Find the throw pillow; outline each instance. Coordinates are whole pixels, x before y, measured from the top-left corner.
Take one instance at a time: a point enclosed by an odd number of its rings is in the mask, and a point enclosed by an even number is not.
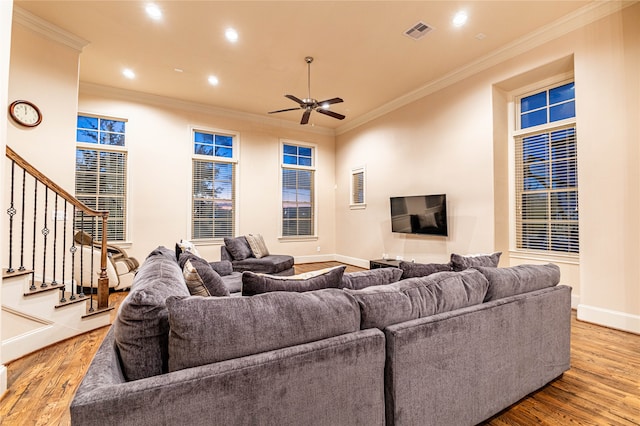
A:
[[[242,296],[252,296],[258,294],[278,291],[299,292],[304,292],[327,288],[339,288],[341,284],[346,265],[336,267],[299,275],[287,276],[282,276],[262,275],[247,271],[243,272],[242,277]]]
[[[233,271],[233,266],[231,262],[227,260],[220,260],[222,261],[209,262],[209,263],[213,270],[219,274],[221,276],[225,276],[229,275],[234,272]]]
[[[502,253],[500,252],[495,252],[490,254],[462,255],[451,253],[451,264],[454,271],[461,271],[473,267],[497,267]]]
[[[417,277],[422,277],[430,275],[434,273],[440,272],[451,271],[452,267],[450,263],[444,264],[433,263],[427,264],[408,262],[401,261],[399,266],[402,271],[402,279],[412,278]]]
[[[245,237],[249,245],[254,257],[258,259],[269,255],[269,252],[264,241],[263,237],[259,234],[249,234],[245,236]]]
[[[378,268],[376,269],[346,273],[342,276],[342,282],[340,288],[346,288],[356,290],[372,286],[390,284],[399,281],[402,275],[402,270],[398,268]]]
[[[185,252],[188,252],[200,257],[200,255],[195,245],[192,243],[188,241],[184,240],[180,240],[180,242],[176,243],[176,260],[178,260],[181,254]]]
[[[551,263],[543,265],[520,265],[512,267],[503,268],[483,267],[474,267],[479,271],[487,278],[489,285],[487,293],[484,299],[485,302],[502,298],[555,286],[559,283],[560,277],[560,268],[556,265]]]
[[[243,235],[239,237],[234,238],[224,237],[224,243],[229,253],[230,253],[234,260],[243,260],[253,256],[252,252],[247,240]]]
[[[201,286],[204,286],[210,296],[230,296],[229,291],[220,277],[205,260],[196,256],[191,253],[183,253],[180,257],[179,264],[183,269],[183,274],[188,288],[192,295],[200,295],[205,296]],[[189,262],[189,268],[187,265]]]

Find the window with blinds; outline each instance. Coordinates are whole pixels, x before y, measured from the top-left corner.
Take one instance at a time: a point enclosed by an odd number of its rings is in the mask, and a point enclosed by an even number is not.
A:
[[[579,252],[577,131],[574,120],[566,120],[575,117],[575,107],[566,105],[575,102],[572,83],[543,91],[520,99],[520,114],[529,114],[531,110],[531,98],[536,98],[537,111],[546,111],[530,126],[532,119],[521,119],[520,129],[536,126],[537,131],[527,133],[521,132],[515,136],[516,238],[517,249],[575,254]],[[565,105],[561,107],[562,113],[552,113],[552,105]],[[555,89],[561,89],[562,95],[554,94]],[[564,125],[556,125],[557,121],[563,121]]]
[[[284,143],[282,153],[282,237],[305,236],[313,236],[315,232],[315,187],[314,148],[309,146],[302,146]]]
[[[77,136],[75,186],[76,197],[82,202],[92,209],[109,211],[107,226],[107,240],[111,242],[125,241],[127,237],[127,153],[125,149],[125,121],[108,118],[78,115],[77,124]],[[76,230],[82,230],[99,239],[102,234],[102,220],[94,221],[83,217],[79,212],[74,219],[74,226]]]
[[[210,239],[218,239],[226,237],[233,237],[235,233],[235,187],[236,165],[234,160],[236,135],[223,133],[194,130],[193,135],[192,186],[192,201],[191,238],[195,240]]]
[[[351,169],[350,201],[350,208],[363,208],[366,206],[365,201],[365,171],[364,167]]]

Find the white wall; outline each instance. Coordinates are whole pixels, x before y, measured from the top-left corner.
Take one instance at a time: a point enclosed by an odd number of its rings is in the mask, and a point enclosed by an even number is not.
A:
[[[188,238],[190,221],[191,161],[192,146],[190,126],[239,132],[238,185],[238,234],[261,233],[271,253],[294,255],[299,262],[335,253],[334,224],[334,136],[328,131],[310,132],[299,126],[293,128],[274,125],[274,120],[256,120],[238,115],[217,113],[213,108],[181,103],[174,100],[81,84],[79,99],[79,112],[127,118],[127,146],[129,154],[129,220],[131,245],[128,252],[141,260],[154,248],[161,244],[172,249],[177,241]],[[287,241],[280,239],[280,138],[317,144],[317,170],[318,238],[302,241]],[[220,242],[199,246],[199,250],[207,259],[214,260],[220,257]]]
[[[577,123],[579,139],[579,162],[581,254],[578,260],[552,258],[563,270],[562,283],[571,285],[579,299],[578,316],[583,319],[640,333],[640,212],[639,93],[640,4],[636,4],[511,59],[336,137],[336,239],[339,253],[352,258],[365,259],[379,258],[383,252],[422,262],[446,262],[451,252],[466,253],[513,250],[508,241],[510,231],[508,189],[507,123],[508,99],[504,86],[527,82],[521,76],[533,72],[542,78],[574,68],[577,94]],[[389,196],[415,194],[448,193],[449,238],[394,234],[390,233]],[[367,210],[349,210],[349,169],[362,165],[367,167]],[[504,253],[502,264],[539,263],[545,258],[522,255],[513,251]]]

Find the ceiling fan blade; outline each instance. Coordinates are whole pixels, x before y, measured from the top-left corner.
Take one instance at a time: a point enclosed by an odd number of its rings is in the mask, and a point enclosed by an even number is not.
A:
[[[273,111],[268,112],[268,114],[278,113],[282,112],[298,110],[301,108],[299,107],[295,107],[297,108],[290,108],[284,109]]]
[[[322,106],[323,105],[328,105],[345,102],[341,98],[337,97],[334,97],[336,98],[329,99],[322,101],[318,102],[318,105]]]
[[[321,108],[317,108],[316,111],[322,114],[341,120],[345,118],[345,116],[341,114],[328,110]]]
[[[305,103],[302,100],[292,95],[287,94],[285,97],[291,100],[292,100],[297,103],[302,105]]]
[[[311,110],[310,109],[306,109],[303,114],[302,117],[300,124],[303,125],[308,123],[311,112]]]

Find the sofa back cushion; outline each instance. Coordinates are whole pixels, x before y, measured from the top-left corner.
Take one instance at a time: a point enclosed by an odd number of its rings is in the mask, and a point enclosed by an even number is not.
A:
[[[463,255],[452,253],[451,256],[450,263],[454,271],[461,271],[473,267],[498,267],[499,262],[502,252],[493,252],[495,253],[487,254]]]
[[[360,314],[357,303],[353,297],[339,289],[325,289],[307,293],[279,292],[263,294],[251,297],[211,298],[196,297],[170,297],[167,301],[170,325],[169,344],[169,370],[174,371],[315,341],[360,330]]]
[[[137,272],[130,292],[123,301],[113,325],[116,345],[120,354],[124,376],[128,380],[137,380],[168,372],[168,338],[169,330],[168,313],[165,303],[166,298],[170,296],[188,296],[189,292],[185,283],[182,271],[175,259],[175,252],[163,247],[159,247],[150,254]]]
[[[427,264],[401,261],[399,266],[402,271],[402,279],[412,278],[417,277],[422,277],[430,275],[434,273],[440,272],[451,271],[452,267],[450,263],[443,264],[435,263],[431,263]]]
[[[390,325],[482,303],[489,285],[487,279],[478,271],[473,269],[460,272],[442,272],[419,278],[411,278],[387,285],[370,287],[360,290],[345,290],[355,297],[360,307],[361,315],[361,329],[376,328],[382,329]]]
[[[550,263],[543,265],[520,265],[512,267],[503,268],[481,267],[474,268],[481,272],[487,279],[489,283],[489,287],[486,295],[484,299],[485,302],[515,295],[555,286],[559,283],[560,277],[560,270],[558,266]]]
[[[248,271],[242,272],[242,296],[248,296],[277,291],[304,292],[328,288],[339,288],[341,283],[346,266],[336,266],[338,267],[328,268],[297,275],[287,276],[277,276],[258,274]]]
[[[379,268],[368,270],[355,272],[345,273],[342,278],[341,288],[346,288],[356,290],[378,285],[384,285],[393,283],[399,281],[402,275],[402,269],[390,267],[388,268]]]
[[[253,256],[253,254],[245,236],[234,237],[236,238],[224,237],[224,243],[227,250],[234,260],[243,260]]]

